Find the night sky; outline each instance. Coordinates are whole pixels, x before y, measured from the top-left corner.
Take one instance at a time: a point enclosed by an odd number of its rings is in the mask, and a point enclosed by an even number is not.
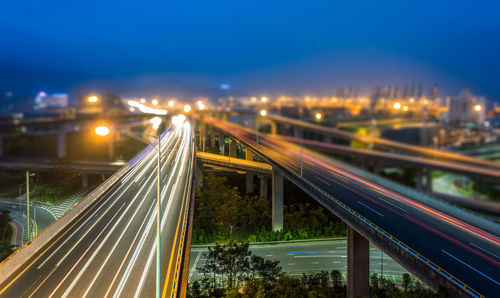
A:
[[[230,83],[235,94],[288,93],[329,93],[344,85],[359,86],[361,90],[371,91],[378,84],[422,84],[428,88],[438,82],[444,93],[454,94],[464,87],[495,100],[500,100],[500,5],[492,1],[234,1],[66,1],[42,1],[4,0],[0,4],[0,91],[31,92],[42,89],[50,91],[65,91],[81,88],[114,88],[123,93],[174,92],[210,93],[222,83]]]

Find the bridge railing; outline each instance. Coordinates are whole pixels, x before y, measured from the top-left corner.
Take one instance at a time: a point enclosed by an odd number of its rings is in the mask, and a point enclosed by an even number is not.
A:
[[[317,186],[294,171],[283,165],[277,163],[262,154],[256,147],[249,143],[245,144],[253,149],[254,152],[284,172],[292,175],[297,179],[305,182],[308,187],[318,193],[330,199],[330,200],[356,218],[360,220],[378,234],[404,249],[404,250],[412,255],[423,264],[436,272],[454,284],[459,288],[471,295],[475,297],[484,297],[484,296],[469,286],[464,282],[460,280],[447,271],[431,261],[417,251],[375,224],[339,200],[329,194]],[[238,139],[238,137],[227,131],[225,132]]]

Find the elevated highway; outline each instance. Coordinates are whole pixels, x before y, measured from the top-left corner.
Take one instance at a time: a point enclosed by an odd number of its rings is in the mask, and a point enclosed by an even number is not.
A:
[[[157,147],[155,143],[124,167],[51,226],[44,230],[30,243],[19,250],[0,265],[0,296],[5,297],[76,297],[135,296],[151,297],[155,295],[157,240],[156,218],[158,214],[156,199],[157,193]],[[173,297],[178,291],[184,255],[192,185],[194,150],[191,126],[186,122],[172,128],[162,136],[161,143],[161,201],[161,293],[163,297]]]
[[[376,149],[384,149],[384,151],[403,153],[410,155],[450,162],[492,169],[496,170],[500,170],[500,163],[497,163],[451,152],[416,146],[375,137],[357,135],[352,133],[299,120],[272,114],[265,117],[272,122],[308,131],[331,138],[336,138],[348,141],[355,141],[366,144],[371,144]],[[275,127],[275,132],[278,131]]]
[[[222,131],[259,155],[291,181],[297,185],[345,222],[353,229],[374,244],[415,275],[426,283],[434,287],[444,286],[453,290],[457,294],[466,294],[478,297],[492,297],[500,293],[500,281],[498,274],[500,267],[500,225],[494,223],[491,229],[482,229],[423,204],[414,198],[366,179],[358,174],[341,167],[331,159],[293,144],[275,138],[262,135],[257,137],[256,132],[235,124],[207,117],[206,123]]]

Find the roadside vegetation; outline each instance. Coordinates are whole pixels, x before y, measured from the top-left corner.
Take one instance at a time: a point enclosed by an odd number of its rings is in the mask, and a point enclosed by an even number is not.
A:
[[[291,277],[284,275],[278,261],[268,260],[252,254],[247,243],[239,243],[230,240],[227,244],[210,247],[208,252],[204,253],[205,263],[197,269],[204,277],[189,284],[187,296],[195,298],[202,297],[285,297],[295,298],[308,297],[346,297],[347,293],[340,271],[336,270],[329,272],[325,271],[309,274],[304,274],[299,278]],[[447,297],[446,290],[436,293],[424,288],[420,282],[412,279],[408,273],[403,275],[403,282],[400,286],[375,274],[370,276],[370,297]]]
[[[197,244],[221,242],[232,240],[256,242],[319,238],[324,237],[346,237],[346,225],[330,213],[323,207],[303,194],[294,189],[294,193],[285,193],[284,218],[284,228],[279,231],[272,231],[271,227],[272,215],[271,199],[260,198],[256,196],[241,195],[238,187],[230,186],[227,177],[209,174],[204,177],[202,189],[197,189],[192,243]]]
[[[13,234],[12,228],[10,225],[11,219],[9,213],[11,212],[8,210],[0,210],[0,261],[4,260],[7,257],[13,253],[15,246],[11,244],[12,232]]]

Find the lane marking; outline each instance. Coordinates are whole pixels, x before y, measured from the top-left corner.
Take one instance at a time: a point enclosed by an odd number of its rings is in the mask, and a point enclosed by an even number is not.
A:
[[[407,211],[404,209],[392,203],[387,200],[383,199],[384,198],[379,197],[379,199],[386,203],[387,203],[396,208],[397,208],[406,213]]]
[[[49,297],[53,297],[59,288],[73,271],[85,256],[88,251],[92,248],[95,243],[99,238],[100,235],[105,232],[107,227],[112,223],[113,223],[113,219],[118,215],[120,210],[125,206],[125,202],[113,216],[106,226],[105,226],[94,240],[88,247],[85,251],[73,266],[65,276],[59,283],[58,285],[49,296]]]
[[[316,175],[316,179],[317,179],[323,183],[329,186],[330,184],[326,181],[322,179],[317,176]]]
[[[461,260],[449,253],[443,250],[441,250],[441,251],[454,259],[458,261],[464,265],[475,271],[488,279],[492,281],[498,285],[500,285],[500,282],[497,281],[483,273]]]
[[[471,242],[469,243],[474,246],[475,246],[475,247],[480,249],[487,253],[488,253],[493,256],[495,256],[495,257],[500,259],[500,257],[497,255],[477,245]]]
[[[359,201],[357,201],[357,202],[370,210],[379,215],[382,217],[384,217],[384,215],[378,212],[365,204]]]
[[[189,275],[192,276],[193,276],[194,272],[199,261],[201,256],[204,253],[199,252],[196,258],[192,268],[191,269]]]

